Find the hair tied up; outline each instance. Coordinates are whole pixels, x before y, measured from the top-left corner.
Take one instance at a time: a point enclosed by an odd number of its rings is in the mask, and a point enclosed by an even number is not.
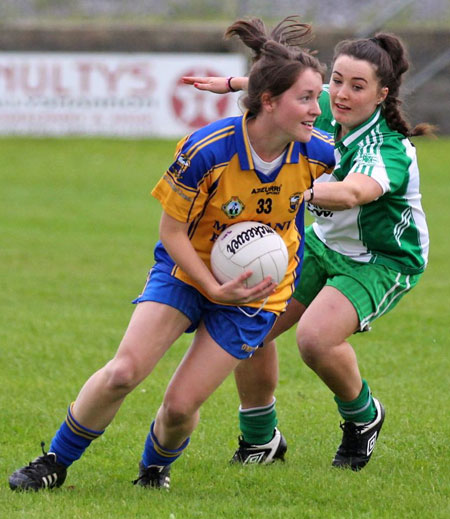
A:
[[[320,62],[303,47],[303,43],[311,37],[311,26],[300,22],[298,16],[289,16],[284,19],[268,34],[262,19],[237,20],[224,32],[227,38],[236,36],[249,48],[253,51],[253,63],[249,74],[248,93],[241,101],[242,105],[254,115],[258,115],[262,109],[262,97],[264,93],[269,93],[271,97],[279,96],[289,89],[297,81],[304,70],[309,69],[318,73],[323,81],[324,77],[324,69]]]
[[[386,46],[385,42],[381,39],[375,36],[368,39],[376,45],[383,50],[387,52],[391,59],[392,61],[392,57],[391,54]]]
[[[339,56],[344,55],[373,64],[379,87],[388,87],[388,95],[381,105],[383,113],[389,127],[405,136],[411,136],[431,134],[433,130],[431,125],[423,124],[413,128],[404,116],[400,105],[399,92],[402,81],[402,75],[409,69],[409,62],[406,54],[406,50],[401,40],[394,34],[382,33],[376,33],[373,37],[354,40],[345,40],[338,43],[335,48],[333,63]]]

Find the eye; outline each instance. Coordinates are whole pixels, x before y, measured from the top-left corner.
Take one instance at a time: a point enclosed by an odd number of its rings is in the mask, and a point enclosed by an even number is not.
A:
[[[334,78],[333,77],[332,82],[337,85],[338,85],[342,83],[342,81],[340,79]]]
[[[354,85],[353,88],[354,90],[359,91],[363,90],[363,87],[360,85]]]

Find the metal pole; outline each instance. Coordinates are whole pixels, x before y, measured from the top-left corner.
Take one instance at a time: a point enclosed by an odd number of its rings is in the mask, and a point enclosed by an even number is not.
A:
[[[417,0],[396,0],[398,1],[389,2],[385,8],[379,12],[377,17],[373,21],[369,23],[361,29],[355,34],[356,38],[362,38],[370,36],[374,34],[378,30],[389,20],[396,16],[400,12]]]
[[[418,88],[427,82],[433,77],[450,64],[450,49],[447,49],[432,61],[420,71],[406,81],[404,86],[405,92],[409,94],[413,92]]]

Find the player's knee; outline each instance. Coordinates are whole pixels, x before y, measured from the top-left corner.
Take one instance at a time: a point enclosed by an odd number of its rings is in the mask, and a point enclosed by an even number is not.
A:
[[[320,359],[323,353],[320,338],[320,331],[312,328],[299,326],[297,332],[297,342],[300,354],[304,362],[310,367],[314,367]]]
[[[191,421],[197,410],[197,407],[190,402],[186,401],[186,399],[181,397],[177,397],[174,395],[170,396],[166,396],[160,410],[160,415],[166,427],[179,427]]]
[[[105,367],[106,380],[107,390],[126,394],[135,388],[140,381],[139,370],[134,361],[128,357],[122,357],[120,358],[116,358],[110,361]]]

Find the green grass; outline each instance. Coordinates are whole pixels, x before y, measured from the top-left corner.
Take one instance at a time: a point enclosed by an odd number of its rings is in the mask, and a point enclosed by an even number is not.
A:
[[[121,518],[154,517],[172,519],[199,518],[450,518],[449,419],[449,276],[450,183],[446,171],[450,162],[450,139],[417,140],[422,174],[422,188],[431,234],[430,265],[418,287],[392,312],[376,323],[372,332],[353,337],[363,374],[387,409],[387,419],[372,461],[360,474],[332,469],[329,464],[340,439],[339,419],[330,393],[311,371],[300,362],[292,330],[279,339],[281,371],[277,393],[280,427],[290,443],[286,463],[265,467],[233,467],[227,463],[236,446],[238,400],[231,376],[203,407],[201,421],[184,456],[174,465],[171,493],[150,491],[132,486],[149,423],[157,409],[170,376],[190,341],[189,335],[179,340],[159,364],[153,374],[129,397],[105,435],[70,470],[66,485],[53,492],[17,494],[10,491],[6,481],[11,472],[39,454],[39,441],[49,442],[85,379],[113,355],[133,310],[130,301],[139,293],[144,283],[158,229],[159,207],[148,192],[165,169],[173,153],[174,142],[61,139],[1,139],[0,236],[0,368],[2,384],[0,395],[0,518]]]

